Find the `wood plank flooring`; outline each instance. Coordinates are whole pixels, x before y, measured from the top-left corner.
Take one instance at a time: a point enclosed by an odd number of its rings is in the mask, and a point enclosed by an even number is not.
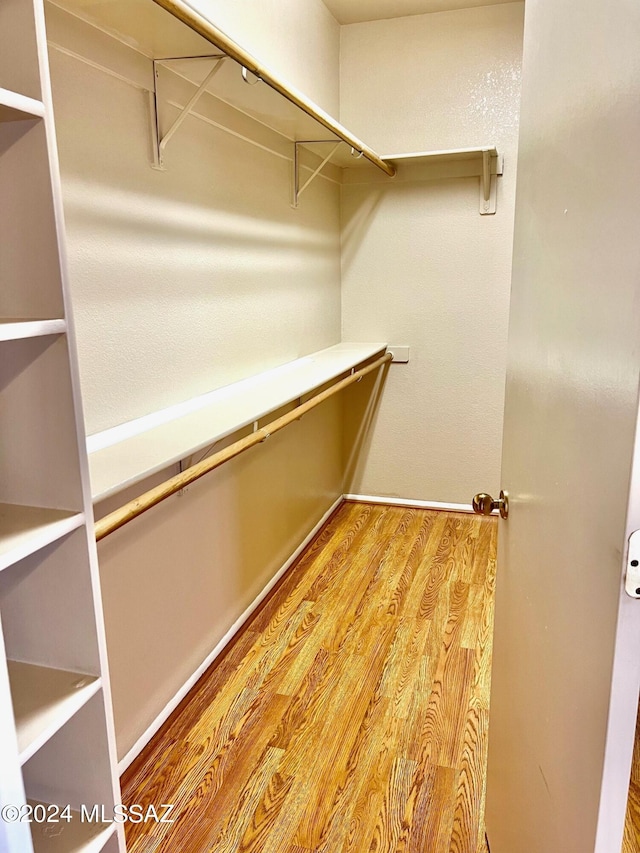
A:
[[[497,525],[493,518],[344,502],[286,576],[270,599],[246,626],[222,660],[217,661],[122,778],[124,803],[175,804],[174,824],[126,824],[129,853],[453,853],[485,853],[483,815]]]
[[[636,723],[635,741],[628,800],[622,849],[622,853],[640,853],[640,708]]]

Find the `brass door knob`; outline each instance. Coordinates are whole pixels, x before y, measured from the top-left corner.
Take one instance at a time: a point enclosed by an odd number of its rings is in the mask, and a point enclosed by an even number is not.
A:
[[[484,493],[479,493],[474,496],[472,503],[473,509],[476,513],[489,516],[495,509],[499,510],[500,518],[507,519],[509,511],[508,493],[502,490],[498,501],[494,500],[491,495]]]

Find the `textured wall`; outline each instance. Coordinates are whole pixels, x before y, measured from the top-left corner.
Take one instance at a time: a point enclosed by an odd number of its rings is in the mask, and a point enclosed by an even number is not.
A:
[[[371,435],[365,441],[346,488],[353,492],[468,503],[477,490],[499,490],[499,480],[515,179],[523,15],[523,3],[510,4],[343,26],[341,38],[341,120],[385,154],[496,144],[505,157],[505,176],[498,181],[498,208],[496,216],[479,216],[478,178],[367,186],[343,187],[343,243],[342,247],[343,337],[354,340],[381,340],[411,346],[411,363],[392,367]]]
[[[293,86],[297,88],[332,115],[337,116],[339,111],[339,26],[321,0],[262,0],[258,3],[254,0],[191,0],[191,5],[207,16],[227,34]]]
[[[252,146],[196,118],[189,116],[167,149],[165,172],[151,169],[148,99],[142,90],[53,47],[51,59],[73,298],[85,414],[89,434],[113,426],[340,341],[340,271],[339,186],[325,180],[315,181],[297,212],[290,208],[290,161]],[[124,756],[340,494],[342,476],[340,403],[323,407],[265,444],[154,510],[100,545],[100,561],[119,756]],[[335,110],[338,90],[338,27],[319,0],[295,1],[281,21],[273,4],[209,3],[215,20],[255,52],[264,47],[265,60],[302,88],[313,68],[314,97]],[[108,45],[88,31],[77,38],[78,24],[51,8],[50,31],[59,46],[73,48],[122,74],[151,64],[140,56],[122,64],[123,45]],[[306,34],[306,47],[286,27]],[[98,506],[99,515],[115,507]]]

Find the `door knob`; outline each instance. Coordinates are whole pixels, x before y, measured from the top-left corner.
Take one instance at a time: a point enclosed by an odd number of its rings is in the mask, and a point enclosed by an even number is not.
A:
[[[505,519],[508,517],[509,509],[508,493],[501,489],[499,500],[494,500],[488,493],[479,493],[474,496],[472,503],[474,512],[483,515],[490,515],[492,511],[498,509],[501,518]]]

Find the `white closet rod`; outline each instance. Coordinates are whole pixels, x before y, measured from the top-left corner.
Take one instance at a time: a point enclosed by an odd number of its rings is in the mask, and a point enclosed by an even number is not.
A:
[[[240,64],[250,72],[255,75],[355,150],[392,178],[397,171],[393,165],[385,161],[373,150],[339,124],[330,116],[300,94],[292,90],[264,67],[253,57],[206,19],[181,0],[153,0],[160,6]]]
[[[191,483],[253,446],[264,441],[332,396],[373,371],[390,362],[393,357],[390,352],[334,384],[293,409],[293,410],[215,454],[193,465],[109,514],[95,523],[96,540],[99,541],[149,509],[187,486]]]

